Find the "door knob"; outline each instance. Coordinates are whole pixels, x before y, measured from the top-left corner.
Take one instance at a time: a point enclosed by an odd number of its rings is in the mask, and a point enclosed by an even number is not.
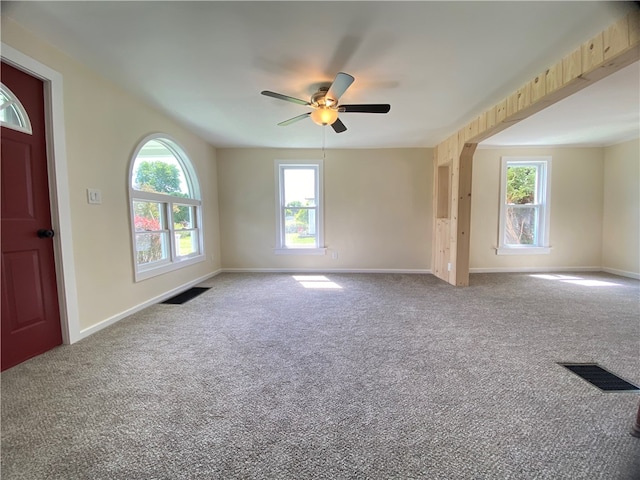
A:
[[[55,234],[55,232],[53,230],[49,229],[39,229],[37,232],[37,236],[40,238],[52,238]]]

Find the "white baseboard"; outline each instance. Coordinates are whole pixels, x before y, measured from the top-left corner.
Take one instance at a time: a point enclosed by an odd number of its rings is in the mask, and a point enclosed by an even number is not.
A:
[[[489,268],[470,268],[470,273],[538,273],[561,272],[599,272],[604,270],[600,267],[493,267]]]
[[[621,276],[640,280],[640,274],[638,273],[626,271],[615,269],[604,267],[602,269],[603,273],[604,272],[619,276]]]
[[[194,286],[221,273],[221,268],[212,273],[191,281],[133,307],[125,311],[104,320],[88,328],[81,330],[79,336],[76,341],[81,340],[129,316],[150,306],[163,301],[185,291]]]
[[[376,273],[399,274],[430,274],[433,272],[429,269],[309,269],[299,268],[293,269],[271,268],[223,268],[221,272],[230,273],[307,273],[311,274],[326,273],[333,273],[337,274],[344,273]]]

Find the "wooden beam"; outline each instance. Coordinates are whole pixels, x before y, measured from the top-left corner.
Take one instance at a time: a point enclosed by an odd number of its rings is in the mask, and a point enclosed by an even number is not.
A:
[[[466,286],[469,282],[469,260],[471,212],[471,186],[473,155],[478,143],[561,100],[635,62],[640,60],[640,10],[635,10],[619,20],[565,56],[556,63],[463,127],[436,147],[434,157],[434,216],[432,270],[437,277],[457,286]],[[448,188],[448,199],[445,193]]]
[[[536,77],[482,115],[496,115],[495,124],[485,121],[485,128],[478,130],[478,134],[467,137],[466,142],[478,143],[494,135],[520,121],[575,93],[631,64],[640,60],[640,11],[634,11],[613,24],[573,51],[565,56],[558,62]],[[462,129],[473,129],[474,120]]]

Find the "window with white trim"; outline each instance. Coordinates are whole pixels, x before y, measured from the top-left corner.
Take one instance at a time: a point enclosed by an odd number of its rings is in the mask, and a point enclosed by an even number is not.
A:
[[[527,254],[550,253],[549,238],[549,204],[551,157],[502,157],[501,174],[499,237],[497,254]]]
[[[164,135],[153,134],[144,139],[136,149],[132,158],[129,175],[132,239],[136,281],[141,280],[199,262],[204,261],[203,242],[203,234],[201,226],[202,208],[199,185],[195,171],[185,152],[176,142]]]
[[[27,113],[24,107],[19,100],[8,87],[0,83],[0,124],[5,127],[25,133],[32,134],[32,127]]]
[[[323,235],[323,203],[322,196],[323,188],[322,161],[301,161],[297,162],[283,161],[276,161],[276,185],[277,225],[276,254],[325,254]]]

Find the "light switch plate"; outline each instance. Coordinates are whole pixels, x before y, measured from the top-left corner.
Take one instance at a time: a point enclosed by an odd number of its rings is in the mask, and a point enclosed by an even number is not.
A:
[[[91,204],[101,204],[102,200],[101,191],[98,189],[87,188],[87,195],[88,203]]]

